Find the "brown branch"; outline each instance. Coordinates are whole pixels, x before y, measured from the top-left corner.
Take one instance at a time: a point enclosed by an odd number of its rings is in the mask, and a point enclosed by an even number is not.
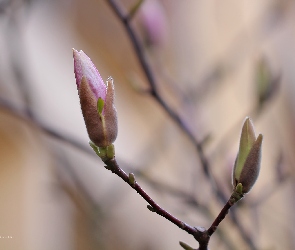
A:
[[[192,132],[178,114],[172,110],[169,106],[163,99],[160,95],[158,91],[156,81],[153,74],[150,66],[148,63],[144,54],[144,51],[138,38],[130,23],[129,15],[123,13],[123,10],[119,6],[114,0],[109,0],[107,1],[119,19],[122,23],[129,37],[135,51],[137,57],[147,79],[150,86],[150,94],[159,104],[166,112],[169,116],[178,126],[180,128],[193,144],[198,154],[201,164],[204,173],[208,180],[210,180],[212,186],[216,195],[221,202],[226,202],[227,199],[224,193],[221,190],[223,189],[218,188],[213,176],[212,175],[210,169],[210,165],[208,160],[205,155],[203,150],[202,143],[198,142]]]
[[[150,86],[150,94],[160,105],[166,112],[170,117],[179,127],[189,139],[193,144],[198,154],[204,174],[210,182],[212,187],[214,191],[214,195],[221,201],[226,203],[227,199],[225,195],[219,187],[211,173],[210,169],[210,165],[208,160],[205,155],[203,150],[202,143],[198,142],[196,138],[177,113],[174,112],[162,98],[159,93],[157,89],[157,85],[150,66],[145,58],[144,51],[138,38],[130,23],[131,19],[130,19],[128,14],[124,14],[122,8],[113,0],[107,0],[107,1],[119,19],[122,23],[129,37],[135,51],[137,57],[147,79]],[[245,241],[251,248],[251,249],[255,249],[254,243],[245,231],[238,219],[236,215],[233,210],[232,218],[234,223],[238,228],[242,236]]]
[[[235,194],[234,192],[221,211],[212,224],[208,230],[198,227],[193,227],[175,217],[157,204],[142,188],[135,180],[133,173],[132,178],[123,171],[119,166],[114,158],[112,159],[108,159],[104,161],[106,169],[110,170],[110,171],[118,176],[136,191],[143,199],[147,201],[149,205],[147,206],[149,210],[158,214],[179,227],[181,229],[194,236],[194,237],[199,243],[199,250],[208,250],[208,246],[210,238],[217,228],[221,222],[226,216],[229,210],[236,202],[235,198]],[[251,249],[254,249],[254,246],[251,245]]]
[[[111,171],[118,176],[132,187],[143,199],[147,201],[150,206],[151,207],[147,207],[153,212],[155,212],[168,220],[179,227],[180,228],[190,234],[195,236],[198,231],[197,229],[183,222],[172,215],[158,205],[141,187],[136,181],[133,184],[130,180],[129,175],[128,175],[120,168],[115,159],[114,157],[113,159],[105,161],[106,167],[107,169]]]
[[[233,203],[232,204],[231,199],[229,199],[229,200],[225,205],[219,214],[214,221],[210,227],[207,231],[208,235],[210,235],[210,236],[214,233],[221,222],[225,217],[228,213],[230,208],[232,207]]]

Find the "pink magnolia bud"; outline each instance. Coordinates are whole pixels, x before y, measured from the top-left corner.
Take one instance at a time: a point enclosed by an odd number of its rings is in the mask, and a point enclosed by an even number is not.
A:
[[[113,80],[110,76],[105,84],[95,66],[87,55],[82,51],[79,52],[73,48],[74,66],[74,70],[81,107],[87,130],[90,139],[97,147],[107,147],[117,138],[117,113],[114,104],[114,87]]]

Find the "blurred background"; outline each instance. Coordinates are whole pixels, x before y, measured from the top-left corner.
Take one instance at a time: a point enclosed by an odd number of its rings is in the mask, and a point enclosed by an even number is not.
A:
[[[181,249],[178,242],[183,241],[198,249],[198,244],[192,237],[169,222],[146,208],[146,202],[123,181],[104,168],[101,161],[88,146],[88,138],[80,109],[73,69],[72,48],[81,49],[92,59],[104,80],[110,75],[115,79],[116,103],[119,119],[119,134],[115,144],[117,161],[126,172],[134,172],[138,182],[158,204],[180,219],[193,226],[209,227],[225,203],[215,191],[212,178],[225,198],[231,194],[231,170],[237,153],[241,126],[246,116],[252,117],[257,132],[264,135],[262,164],[259,178],[252,191],[233,208],[211,239],[210,249],[257,249],[262,250],[295,249],[294,213],[295,111],[295,46],[295,2],[290,0],[268,0],[254,1],[214,0],[198,1],[144,0],[131,18],[130,23],[137,37],[146,61],[154,77],[161,100],[179,116],[191,135],[187,135],[150,92],[151,88],[121,20],[115,14],[107,0],[63,0],[59,1],[25,0],[0,0],[0,250],[61,250],[124,249],[132,250]],[[128,14],[139,2],[135,0],[116,0],[123,13]],[[206,176],[195,141],[200,145],[209,164],[211,182]]]

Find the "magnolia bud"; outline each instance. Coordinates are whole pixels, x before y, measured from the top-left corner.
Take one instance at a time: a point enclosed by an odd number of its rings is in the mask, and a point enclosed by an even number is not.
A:
[[[233,184],[235,189],[239,183],[242,185],[242,193],[248,193],[253,186],[256,181],[259,174],[260,169],[261,155],[261,149],[263,137],[261,133],[256,139],[255,134],[254,127],[250,119],[251,118],[246,118],[242,130],[240,141],[240,145],[238,154],[235,163],[233,171]]]
[[[114,88],[113,79],[109,77],[105,85],[99,73],[89,57],[82,51],[79,52],[73,49],[74,65],[74,69],[76,81],[81,107],[87,130],[90,140],[98,147],[106,147],[112,144],[117,136],[117,113],[114,104]]]

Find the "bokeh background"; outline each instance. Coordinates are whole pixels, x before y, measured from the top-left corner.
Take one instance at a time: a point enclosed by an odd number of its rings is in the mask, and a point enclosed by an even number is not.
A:
[[[119,134],[115,143],[117,160],[126,172],[134,172],[138,181],[157,203],[188,224],[208,228],[223,205],[214,192],[212,185],[204,175],[198,154],[191,140],[149,93],[150,88],[124,27],[109,5],[107,0],[63,0],[59,1],[25,0],[0,0],[0,250],[61,250],[124,249],[132,250],[181,249],[178,242],[183,241],[197,249],[198,243],[188,234],[146,208],[146,202],[118,177],[107,171],[88,145],[88,138],[81,113],[73,69],[72,48],[81,49],[90,56],[105,80],[110,75],[115,79],[116,99],[119,121]],[[229,196],[231,191],[231,170],[238,148],[240,129],[246,116],[252,117],[257,132],[264,134],[262,165],[260,176],[252,191],[234,208],[234,212],[223,221],[210,242],[210,249],[252,249],[267,250],[295,248],[294,211],[295,109],[295,46],[295,2],[290,0],[237,1],[231,0],[185,0],[144,0],[131,22],[155,78],[162,99],[180,116],[197,141],[201,142],[212,173],[223,193]],[[136,0],[116,0],[126,14],[137,4]],[[259,97],[258,90],[262,83],[266,94]]]

